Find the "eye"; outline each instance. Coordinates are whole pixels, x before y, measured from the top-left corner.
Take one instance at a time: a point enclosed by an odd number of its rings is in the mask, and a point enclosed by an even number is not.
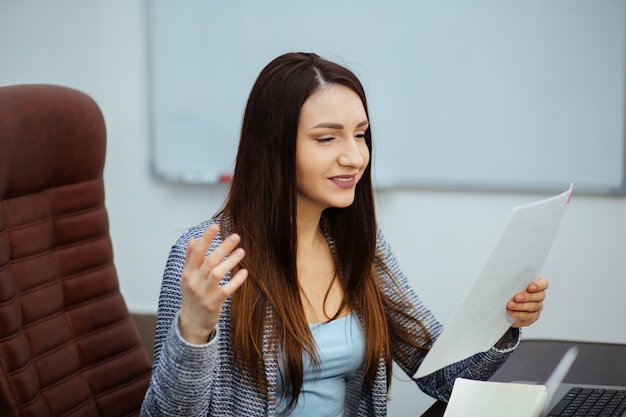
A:
[[[328,143],[335,139],[334,137],[322,137],[324,138],[319,138],[315,139],[317,142],[321,144]]]
[[[365,139],[365,132],[358,132],[360,133],[356,133],[355,136],[358,139]]]

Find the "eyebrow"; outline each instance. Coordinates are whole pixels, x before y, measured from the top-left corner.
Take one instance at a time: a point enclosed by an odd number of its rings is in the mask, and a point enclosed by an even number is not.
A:
[[[319,128],[341,129],[345,128],[344,127],[344,126],[340,124],[323,122],[312,127],[312,129]],[[362,127],[369,124],[368,120],[366,119],[359,123],[356,127]]]

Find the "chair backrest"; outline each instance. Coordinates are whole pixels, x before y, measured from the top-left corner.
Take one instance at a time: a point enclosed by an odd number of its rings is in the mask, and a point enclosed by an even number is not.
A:
[[[66,87],[46,85],[17,85],[0,88],[0,416],[137,416],[150,378],[151,364],[119,289],[105,205],[103,176],[106,142],[105,123],[96,102],[82,93]]]

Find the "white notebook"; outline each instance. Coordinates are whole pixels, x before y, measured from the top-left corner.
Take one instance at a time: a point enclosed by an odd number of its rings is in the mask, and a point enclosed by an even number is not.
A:
[[[577,347],[571,347],[564,355],[544,385],[482,381],[471,380],[460,378],[456,379],[450,399],[443,417],[539,417],[543,416],[555,393],[558,386],[562,381],[578,355]]]
[[[539,417],[547,400],[547,388],[543,385],[537,385],[480,381],[457,378],[444,417]]]

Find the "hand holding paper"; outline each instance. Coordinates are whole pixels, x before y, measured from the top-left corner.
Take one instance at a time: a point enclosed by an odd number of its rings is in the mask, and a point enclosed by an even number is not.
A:
[[[514,320],[511,326],[515,328],[524,327],[530,325],[539,319],[546,293],[549,283],[544,277],[540,277],[530,283],[525,291],[515,294],[507,304],[507,315],[511,316]]]
[[[413,378],[420,378],[451,364],[467,358],[477,353],[487,351],[501,338],[515,320],[506,314],[506,305],[513,294],[525,290],[529,283],[538,277],[543,266],[555,237],[566,206],[569,201],[573,188],[571,185],[567,191],[559,195],[530,204],[514,208],[512,215],[500,239],[479,276],[441,335],[437,339],[415,374]]]

